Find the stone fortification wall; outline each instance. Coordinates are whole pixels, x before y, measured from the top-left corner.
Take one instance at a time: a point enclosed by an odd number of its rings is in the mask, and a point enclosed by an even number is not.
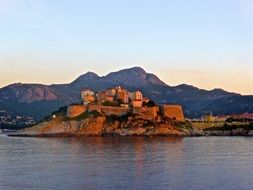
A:
[[[130,109],[129,108],[121,107],[117,107],[105,106],[101,106],[101,112],[105,114],[106,115],[113,115],[120,116],[127,115],[130,111]]]
[[[89,105],[88,110],[89,112],[93,111],[97,111],[97,112],[101,113],[101,106],[99,105]]]
[[[130,108],[120,107],[105,106],[95,105],[90,105],[89,108],[89,112],[94,111],[98,111],[100,113],[107,115],[107,116],[112,115],[121,116],[126,115],[131,112]]]
[[[87,106],[81,105],[70,105],[69,107],[68,105],[67,113],[67,117],[72,118],[80,115],[86,111],[87,110]]]
[[[164,115],[165,116],[169,118],[178,120],[179,121],[184,121],[185,119],[182,107],[181,105],[163,105],[162,107],[162,111]]]
[[[147,108],[143,107],[141,108],[133,108],[133,114],[139,115],[138,116],[139,118],[147,120],[153,121],[157,118],[159,110],[159,107],[149,107]]]

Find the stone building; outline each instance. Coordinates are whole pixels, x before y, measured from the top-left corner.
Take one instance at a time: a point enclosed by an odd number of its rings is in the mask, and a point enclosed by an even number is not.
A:
[[[117,100],[121,101],[122,103],[127,104],[129,103],[129,99],[128,92],[126,89],[121,89],[117,94]]]
[[[210,122],[214,122],[217,121],[217,117],[216,117],[211,114],[207,115],[202,116],[202,121],[210,123]]]
[[[95,94],[92,90],[88,89],[85,89],[81,91],[81,95],[82,99],[84,105],[87,105],[95,101]]]
[[[135,107],[142,107],[143,99],[143,94],[139,91],[137,91],[129,94],[129,98],[130,98],[132,102],[132,106]]]
[[[102,91],[98,93],[97,94],[97,99],[100,104],[105,102],[108,101],[108,93],[106,91]]]
[[[114,88],[110,88],[112,89],[107,89],[106,92],[108,95],[109,96],[115,96],[116,94],[116,89]]]

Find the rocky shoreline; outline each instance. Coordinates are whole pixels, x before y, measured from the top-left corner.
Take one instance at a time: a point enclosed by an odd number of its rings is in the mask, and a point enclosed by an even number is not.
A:
[[[131,115],[119,117],[115,116],[92,116],[82,119],[67,119],[58,118],[43,122],[33,127],[25,129],[19,132],[14,134],[10,134],[10,136],[35,137],[65,137],[74,136],[78,137],[83,136],[175,136],[179,137],[194,136],[204,135],[201,132],[193,128],[190,122],[181,122],[170,119],[166,117],[159,118],[159,121],[154,121],[146,120],[141,118],[136,115]]]
[[[113,136],[117,137],[124,136],[144,136],[149,137],[156,136],[179,137],[213,136],[253,136],[253,128],[252,124],[241,126],[234,126],[212,127],[207,128],[202,130],[195,127],[188,121],[183,122],[170,119],[166,117],[160,117],[159,120],[154,121],[146,120],[141,118],[137,115],[115,116],[108,116],[88,114],[84,117],[71,118],[64,118],[59,117],[40,123],[33,127],[27,128],[21,131],[15,133],[7,134],[10,136],[15,137],[75,137],[98,136],[104,137],[109,136]]]

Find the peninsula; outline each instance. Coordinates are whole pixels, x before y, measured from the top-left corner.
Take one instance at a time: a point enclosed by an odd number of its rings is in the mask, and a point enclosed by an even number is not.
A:
[[[195,136],[201,134],[193,128],[190,122],[186,121],[184,117],[183,110],[181,105],[157,105],[151,100],[143,96],[142,91],[137,91],[131,92],[119,86],[113,88],[107,89],[99,92],[95,92],[90,89],[83,89],[81,92],[81,104],[74,104],[64,107],[53,113],[43,122],[30,128],[28,128],[16,134],[12,134],[12,136],[36,136],[40,137],[61,136],[63,137],[68,136],[154,136],[158,135],[165,136]]]

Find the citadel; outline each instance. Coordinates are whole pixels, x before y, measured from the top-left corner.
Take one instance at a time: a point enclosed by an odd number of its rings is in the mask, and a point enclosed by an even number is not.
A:
[[[112,115],[119,116],[123,116],[128,114],[132,114],[136,115],[140,118],[147,120],[154,121],[159,121],[159,117],[163,116],[179,121],[183,121],[185,120],[182,107],[181,105],[171,105],[169,104],[157,105],[151,100],[144,96],[141,91],[130,92],[126,89],[125,89],[120,86],[112,88],[99,92],[95,92],[90,89],[83,89],[81,92],[81,99],[82,103],[78,105],[76,104],[68,106],[67,117],[72,118],[76,117],[86,112],[90,112],[95,111],[99,112],[99,113],[107,116]]]

